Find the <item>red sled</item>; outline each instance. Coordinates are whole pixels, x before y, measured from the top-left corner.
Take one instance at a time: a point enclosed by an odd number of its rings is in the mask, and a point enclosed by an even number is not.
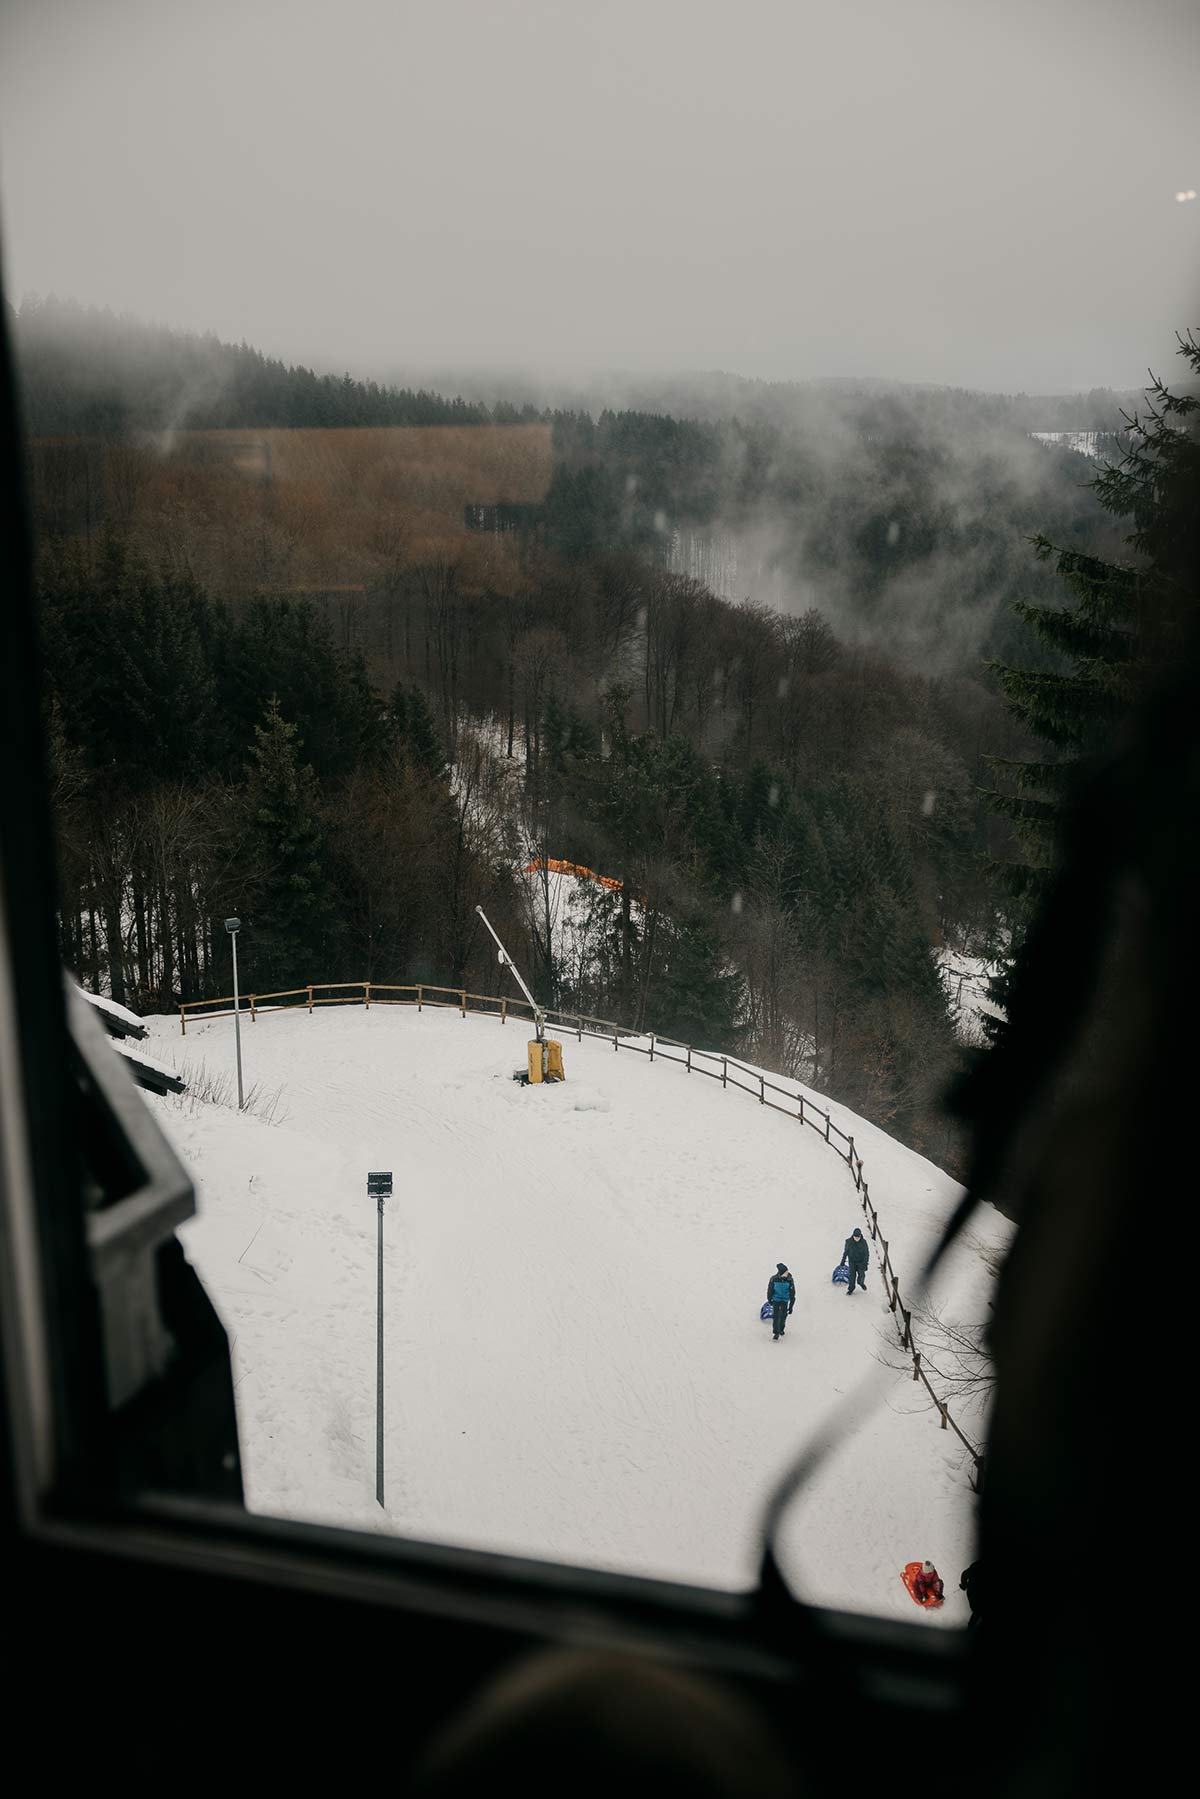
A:
[[[943,1604],[943,1600],[931,1595],[922,1600],[917,1595],[914,1589],[914,1585],[916,1578],[921,1572],[923,1564],[918,1560],[906,1564],[901,1577],[914,1602],[925,1608],[937,1608]]]

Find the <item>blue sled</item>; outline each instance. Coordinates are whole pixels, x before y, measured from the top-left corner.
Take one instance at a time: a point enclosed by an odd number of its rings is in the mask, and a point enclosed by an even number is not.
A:
[[[762,1306],[760,1312],[760,1319],[765,1320],[771,1319],[773,1309],[770,1302],[765,1302]]]
[[[840,1266],[833,1271],[832,1280],[835,1283],[848,1284],[850,1277],[850,1272],[848,1267]]]

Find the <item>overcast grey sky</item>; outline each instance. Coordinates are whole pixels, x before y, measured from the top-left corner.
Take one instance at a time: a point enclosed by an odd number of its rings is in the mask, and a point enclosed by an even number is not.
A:
[[[1192,0],[494,0],[0,0],[0,186],[8,295],[49,291],[360,373],[526,367],[549,371],[722,369],[773,378],[863,374],[1013,390],[1140,385],[1146,364],[1167,365],[1175,329],[1200,319],[1200,202],[1174,198],[1200,186],[1200,2]]]

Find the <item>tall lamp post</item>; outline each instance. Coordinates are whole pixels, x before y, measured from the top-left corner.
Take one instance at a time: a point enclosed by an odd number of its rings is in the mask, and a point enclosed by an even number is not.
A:
[[[234,1005],[238,1100],[238,1111],[244,1108],[242,1063],[240,1033],[240,1015],[237,952],[237,934],[241,927],[241,920],[235,916],[225,920],[225,927],[231,938],[233,958]]]
[[[393,1194],[393,1176],[391,1171],[370,1171],[367,1178],[368,1195],[377,1199],[377,1373],[376,1494],[378,1504],[385,1509],[384,1484],[384,1288],[383,1243],[384,1208],[385,1199]]]

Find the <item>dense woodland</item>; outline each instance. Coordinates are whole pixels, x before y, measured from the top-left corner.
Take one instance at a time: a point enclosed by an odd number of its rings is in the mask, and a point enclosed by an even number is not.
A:
[[[993,951],[1019,926],[1029,807],[987,800],[996,767],[1046,766],[1037,718],[1011,710],[1016,682],[1062,678],[1075,642],[1028,625],[1060,614],[1070,594],[1029,540],[1038,529],[1106,567],[1121,548],[1123,495],[1091,493],[1083,459],[1036,443],[984,399],[954,427],[894,393],[855,390],[839,412],[823,392],[815,416],[685,419],[641,412],[546,414],[313,376],[242,350],[40,304],[16,322],[27,416],[61,861],[63,958],[95,989],[147,1010],[229,990],[226,913],[245,918],[243,985],[259,994],[317,979],[431,980],[496,992],[501,977],[473,912],[480,901],[523,958],[543,999],[745,1054],[816,1084],[943,1160],[955,1154],[937,1097],[960,1058],[933,955],[942,944]],[[771,537],[770,571],[788,606],[716,592],[686,562],[703,533]],[[623,883],[591,889],[584,957],[556,960],[551,885],[527,868],[548,856],[579,862]],[[487,508],[488,530],[469,528],[470,507]]]

